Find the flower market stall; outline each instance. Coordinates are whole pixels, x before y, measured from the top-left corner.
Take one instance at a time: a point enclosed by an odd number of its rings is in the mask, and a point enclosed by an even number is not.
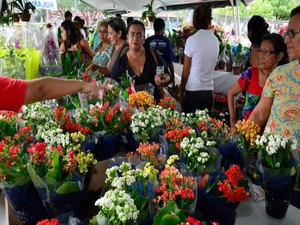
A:
[[[273,166],[262,143],[267,142],[270,137],[259,137],[254,126],[243,121],[238,124],[236,133],[230,133],[226,124],[209,116],[206,111],[198,111],[194,114],[182,114],[174,110],[175,101],[167,97],[155,105],[151,94],[145,91],[130,94],[125,101],[113,101],[116,97],[123,99],[125,89],[119,86],[118,96],[111,94],[112,87],[95,103],[89,102],[89,110],[83,107],[68,111],[64,106],[59,106],[54,103],[50,105],[38,103],[23,108],[22,113],[16,114],[2,112],[0,122],[4,128],[1,138],[1,186],[12,208],[24,224],[33,224],[44,219],[56,218],[60,224],[65,224],[74,219],[92,224],[113,224],[117,221],[121,224],[189,224],[191,220],[195,224],[205,221],[217,222],[221,224],[235,224],[239,219],[236,213],[239,207],[245,204],[250,208],[265,201],[240,203],[250,198],[248,182],[255,182],[250,177],[252,173],[247,170],[252,156],[244,153],[252,149],[261,151],[266,161],[262,165],[267,168]],[[88,204],[88,188],[91,177],[97,180],[97,176],[91,176],[91,169],[98,159],[98,163],[109,158],[107,167],[102,169],[102,173],[106,170],[105,184],[101,187],[102,191],[91,205]],[[16,188],[35,192],[26,195],[32,200],[35,193],[35,205],[40,204],[38,208],[20,203],[17,199],[25,199],[25,196],[16,199]],[[300,213],[292,206],[287,205],[283,221],[291,221],[290,213]],[[105,152],[102,139],[116,134],[123,138],[107,142],[109,146]],[[286,150],[295,148],[295,142],[286,138],[278,143],[285,142]],[[230,141],[237,144],[238,152],[231,148],[228,154],[223,149]],[[282,165],[284,169],[290,165],[285,158],[277,158]],[[95,213],[91,215],[84,213],[83,205]],[[112,150],[116,143],[124,147]],[[229,154],[237,154],[236,158],[227,156]],[[37,213],[32,209],[44,210]],[[131,152],[126,155],[117,152]],[[251,211],[250,218],[255,215]],[[250,136],[246,131],[253,132]],[[257,149],[250,147],[257,145]],[[277,136],[271,138],[277,140]]]
[[[292,138],[267,132],[261,135],[259,126],[250,121],[238,121],[235,130],[229,128],[226,122],[206,110],[198,110],[192,114],[186,114],[176,110],[176,99],[166,95],[156,103],[154,99],[152,86],[136,87],[128,73],[123,75],[119,84],[97,71],[86,73],[80,59],[80,53],[66,55],[62,63],[55,40],[56,36],[50,28],[36,28],[31,24],[23,24],[6,28],[0,36],[1,73],[23,79],[30,79],[40,76],[55,76],[60,75],[66,78],[79,79],[103,87],[95,99],[83,94],[74,94],[54,100],[36,103],[25,106],[17,113],[0,111],[0,186],[11,211],[10,216],[18,218],[20,224],[29,225],[33,224],[78,225],[82,224],[99,225],[160,225],[173,224],[183,225],[216,224],[225,225],[258,223],[263,224],[285,223],[296,224],[300,215],[300,211],[290,204],[289,200],[296,176],[295,166],[290,153],[297,148],[297,142]],[[214,74],[215,90],[223,94],[217,95],[219,102],[226,104],[226,99],[223,95],[238,77],[228,72],[216,70]],[[230,58],[236,65],[242,62],[247,50],[238,44],[228,47]],[[225,59],[227,43],[219,54],[220,62]],[[177,84],[182,65],[177,63],[175,67]],[[30,30],[34,39],[27,38]],[[124,1],[112,1],[120,4]],[[20,77],[20,73],[28,75]],[[43,40],[40,44],[37,39]]]

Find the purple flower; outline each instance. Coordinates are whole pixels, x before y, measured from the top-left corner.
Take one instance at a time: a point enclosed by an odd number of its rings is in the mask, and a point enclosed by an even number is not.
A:
[[[15,43],[15,47],[16,49],[20,49],[21,48],[20,41],[21,40],[16,40]]]

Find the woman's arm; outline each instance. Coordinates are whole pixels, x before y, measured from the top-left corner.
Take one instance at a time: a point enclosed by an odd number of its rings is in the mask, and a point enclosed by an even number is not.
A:
[[[63,41],[60,46],[60,54],[62,54],[66,52],[65,45],[65,44]]]
[[[81,48],[84,49],[85,53],[86,52],[92,59],[95,54],[91,47],[85,39],[81,38],[80,43]]]
[[[188,55],[184,55],[184,62],[183,67],[181,80],[179,92],[179,96],[183,96],[185,89],[186,84],[190,73],[191,65],[192,58],[187,56]]]
[[[236,82],[236,83],[232,85],[227,94],[228,100],[228,105],[230,117],[230,125],[233,129],[234,128],[237,121],[235,105],[235,96],[242,92],[242,88],[240,86],[238,82]]]
[[[87,73],[89,71],[98,71],[106,76],[108,76],[110,73],[108,69],[106,68],[108,67],[102,67],[95,64],[90,64],[86,69]]]
[[[260,100],[257,106],[255,107],[248,120],[254,121],[257,124],[261,127],[265,124],[269,117],[273,103],[274,98],[270,97],[265,97],[267,96],[262,95]]]
[[[27,89],[24,102],[26,104],[44,100],[58,98],[70,94],[80,92],[93,96],[97,96],[100,88],[93,84],[84,82],[80,80],[68,80],[46,77],[48,78],[43,78],[27,81],[26,80],[27,85]]]

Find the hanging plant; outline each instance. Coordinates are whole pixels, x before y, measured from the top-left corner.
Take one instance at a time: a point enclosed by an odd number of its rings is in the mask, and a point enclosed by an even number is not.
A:
[[[143,11],[142,15],[141,20],[144,21],[148,18],[149,21],[152,22],[155,20],[156,16],[155,17],[155,12],[153,10],[153,4],[154,0],[151,0],[149,4],[142,6],[148,9],[147,10]]]

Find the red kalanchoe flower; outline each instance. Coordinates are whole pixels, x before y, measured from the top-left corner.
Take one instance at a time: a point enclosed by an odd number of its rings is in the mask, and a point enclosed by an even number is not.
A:
[[[53,218],[53,219],[48,220],[48,219],[43,220],[38,222],[36,225],[59,225],[59,221],[58,220]]]

